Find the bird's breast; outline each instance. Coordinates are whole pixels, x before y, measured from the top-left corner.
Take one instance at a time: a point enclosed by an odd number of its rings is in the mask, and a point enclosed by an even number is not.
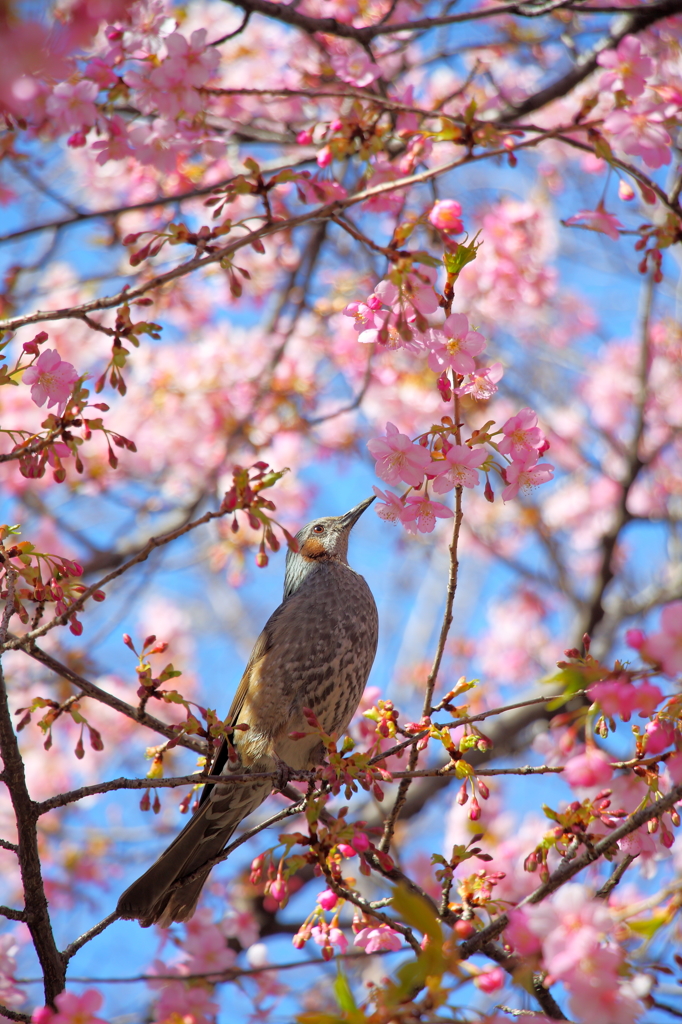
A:
[[[269,742],[279,757],[293,767],[308,767],[312,749],[319,745],[319,736],[312,732],[303,712],[303,708],[312,708],[326,733],[343,733],[359,704],[375,656],[378,636],[378,617],[375,603],[366,581],[343,563],[320,563],[298,590],[281,605],[265,628],[270,631],[267,651],[254,667],[241,719],[249,723],[249,730],[240,739],[240,747],[256,749]],[[303,738],[291,739],[292,733],[307,733]]]

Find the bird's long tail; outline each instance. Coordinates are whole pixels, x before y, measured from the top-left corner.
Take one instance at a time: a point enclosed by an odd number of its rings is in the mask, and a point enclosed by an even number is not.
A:
[[[157,923],[164,927],[173,922],[187,921],[194,912],[202,888],[210,872],[210,866],[191,882],[175,887],[178,880],[193,874],[214,857],[220,853],[241,821],[261,804],[271,792],[272,785],[267,779],[228,787],[216,786],[179,835],[149,869],[120,896],[116,912],[124,919],[138,919],[143,928]]]

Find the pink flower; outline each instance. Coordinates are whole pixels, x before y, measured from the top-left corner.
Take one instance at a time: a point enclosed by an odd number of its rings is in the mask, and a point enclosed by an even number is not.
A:
[[[630,107],[614,110],[605,120],[603,124],[604,132],[611,135],[615,144],[626,154],[641,156],[647,166],[655,169],[671,161],[671,138],[662,124],[666,117],[665,109],[661,107],[655,99],[642,98]]]
[[[463,226],[460,216],[462,212],[461,206],[457,201],[451,200],[437,200],[429,214],[428,220],[437,229],[449,234],[455,234],[459,233],[463,230]]]
[[[114,114],[111,118],[106,120],[106,126],[109,134],[107,139],[94,142],[90,148],[94,151],[98,151],[97,163],[102,165],[109,160],[122,160],[133,152],[128,137],[127,125],[120,115]]]
[[[332,911],[338,902],[338,896],[331,890],[327,889],[317,895],[317,903],[326,911]]]
[[[682,601],[675,601],[664,608],[661,615],[661,630],[647,638],[641,649],[644,656],[649,660],[660,664],[665,675],[671,678],[682,671]]]
[[[606,716],[613,717],[619,714],[623,721],[628,721],[631,715],[638,706],[637,691],[633,684],[624,677],[620,678],[600,681],[590,686],[587,691],[590,700],[598,704]]]
[[[505,938],[510,944],[515,952],[523,957],[532,955],[540,951],[540,942],[538,937],[531,928],[526,911],[522,908],[513,908],[507,912],[509,920],[509,924],[505,930]]]
[[[463,314],[456,313],[448,316],[441,328],[429,330],[427,334],[427,345],[431,349],[428,359],[429,367],[438,374],[451,367],[459,374],[471,374],[475,368],[474,356],[483,351],[487,343],[480,333],[469,329],[468,318]]]
[[[433,481],[433,490],[441,495],[456,486],[475,487],[480,481],[477,470],[487,458],[487,453],[481,448],[472,449],[465,445],[454,445],[447,451],[444,460],[434,463],[434,467],[439,467],[438,474]]]
[[[641,95],[646,85],[646,78],[653,72],[653,61],[643,54],[640,41],[635,36],[625,36],[620,42],[616,50],[610,49],[598,54],[597,63],[602,67],[612,69],[601,76],[599,84],[600,89],[622,90],[628,98],[633,99]]]
[[[503,425],[502,430],[504,436],[498,444],[499,451],[503,454],[511,455],[512,459],[516,460],[524,458],[525,454],[541,447],[545,439],[543,433],[537,425],[537,414],[531,409],[525,406],[519,413],[512,417]]]
[[[505,982],[505,971],[500,967],[496,967],[488,971],[483,972],[475,977],[474,984],[482,991],[489,994],[498,990],[504,986]]]
[[[74,84],[67,82],[61,82],[55,86],[51,96],[47,98],[46,109],[59,131],[66,131],[87,130],[93,126],[97,117],[97,109],[94,103],[99,90],[98,85],[94,81],[82,80]]]
[[[321,923],[314,926],[311,931],[311,937],[316,944],[324,949],[328,950],[329,958],[333,955],[332,947],[337,946],[343,954],[346,952],[348,945],[348,940],[341,930],[337,927],[331,927],[325,923]]]
[[[565,221],[565,225],[575,225],[585,221],[585,227],[596,232],[603,233],[614,240],[619,240],[619,229],[624,227],[615,215],[609,214],[600,206],[593,210],[582,210]]]
[[[653,755],[659,754],[673,743],[675,739],[675,728],[669,723],[663,722],[656,718],[654,721],[648,723],[646,727],[647,740],[646,753]]]
[[[584,788],[602,785],[611,779],[613,771],[606,755],[595,747],[588,746],[584,753],[570,758],[565,765],[564,776],[570,786]]]
[[[211,1000],[210,993],[206,988],[201,985],[192,986],[179,981],[155,983],[154,988],[162,985],[161,994],[155,1006],[153,1020],[161,1024],[180,1021],[189,1024],[212,1024],[219,1009],[217,1004]],[[86,1022],[73,1021],[69,1024],[86,1024]]]
[[[454,389],[454,393],[460,396],[470,394],[476,401],[487,401],[498,391],[497,383],[503,376],[503,368],[501,363],[496,362],[487,367],[478,368],[466,378],[461,386]]]
[[[204,85],[210,76],[217,68],[220,62],[220,52],[214,47],[206,45],[207,30],[203,28],[192,32],[189,41],[178,32],[171,33],[165,40],[168,55],[161,65],[168,79],[177,82],[182,82],[187,86],[200,87]]]
[[[381,500],[375,506],[378,515],[385,520],[392,522],[401,521],[404,511],[404,505],[400,498],[392,492],[388,491],[382,491],[374,485],[373,490],[376,496]]]
[[[426,449],[412,443],[407,435],[401,434],[392,423],[387,423],[386,437],[371,439],[367,444],[369,451],[377,461],[376,470],[378,476],[388,483],[395,484],[402,481],[413,486],[419,486],[423,479],[426,466],[431,463],[431,455]]]
[[[84,77],[93,81],[101,88],[109,88],[117,84],[118,78],[113,72],[111,66],[105,61],[99,57],[95,57],[89,61],[84,71]]]
[[[34,1013],[32,1019],[36,1024],[78,1024],[106,1024],[104,1020],[94,1015],[100,1008],[104,1000],[101,993],[93,989],[88,989],[79,996],[71,992],[63,991],[55,999],[57,1010],[56,1014],[47,1007],[39,1008]]]
[[[176,125],[162,118],[157,118],[150,124],[141,124],[131,130],[129,134],[129,140],[134,145],[135,156],[141,163],[153,165],[159,170],[165,173],[171,173],[176,170],[179,151],[184,149],[185,143],[177,136]]]
[[[506,502],[516,496],[520,490],[526,491],[552,479],[554,472],[554,467],[550,464],[537,464],[538,455],[537,451],[527,452],[525,458],[514,461],[511,465],[506,467],[507,485],[502,492],[502,499]]]
[[[349,84],[362,88],[370,84],[381,76],[381,68],[372,60],[367,52],[359,46],[353,46],[351,53],[336,53],[331,56],[331,63],[334,71],[339,78]]]
[[[637,698],[636,706],[640,711],[640,717],[648,717],[653,714],[656,708],[664,698],[660,688],[650,683],[649,679],[645,679],[637,688],[636,692]]]
[[[398,933],[387,924],[380,924],[373,928],[365,927],[355,935],[354,943],[357,947],[365,949],[366,953],[370,954],[380,950],[396,951],[402,948],[402,941]]]
[[[427,497],[418,495],[408,495],[405,511],[402,520],[409,532],[432,532],[435,526],[437,518],[450,518],[455,514],[442,503],[430,501]]]
[[[43,406],[47,400],[48,408],[56,404],[60,415],[63,412],[74,385],[78,379],[79,375],[73,365],[67,362],[63,361],[56,350],[49,349],[42,352],[35,363],[24,371],[22,382],[31,386],[31,398],[37,406]]]

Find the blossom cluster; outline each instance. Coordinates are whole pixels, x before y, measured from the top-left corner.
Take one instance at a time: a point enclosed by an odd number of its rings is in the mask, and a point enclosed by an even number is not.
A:
[[[440,502],[429,499],[427,489],[429,485],[436,494],[444,494],[457,487],[476,488],[481,482],[480,471],[486,475],[486,496],[493,497],[488,475],[495,468],[506,484],[502,492],[503,501],[508,501],[520,493],[552,479],[554,467],[538,460],[549,445],[538,424],[537,413],[526,407],[505,422],[496,432],[491,421],[484,435],[472,435],[468,443],[451,443],[457,430],[448,416],[415,443],[392,423],[387,423],[385,436],[368,441],[368,448],[376,461],[376,472],[381,479],[390,484],[406,483],[420,493],[408,493],[401,498],[393,492],[373,488],[379,498],[378,513],[382,518],[394,522],[399,521],[411,532],[432,532],[437,518],[453,517],[453,512]],[[485,442],[490,443],[502,458],[504,464],[499,464],[482,446]],[[503,435],[498,442],[493,441],[497,435]]]

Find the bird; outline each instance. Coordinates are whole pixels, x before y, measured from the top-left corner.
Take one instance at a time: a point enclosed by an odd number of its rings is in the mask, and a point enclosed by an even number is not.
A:
[[[262,804],[276,786],[281,789],[288,771],[311,769],[322,762],[325,749],[318,733],[311,729],[303,709],[313,711],[326,735],[344,734],[359,704],[374,660],[378,641],[378,612],[368,582],[348,565],[348,536],[359,518],[375,499],[372,495],[341,516],[314,519],[296,534],[297,549],[287,551],[283,600],[266,623],[253,648],[226,720],[232,731],[233,754],[224,738],[208,777],[242,773],[275,772],[279,776],[222,786],[209,782],[204,786],[199,805],[189,822],[153,865],[122,894],[115,910],[120,918],[138,920],[142,928],[190,920],[212,866],[201,868],[222,852],[239,823]],[[181,880],[198,872],[197,877],[183,885]]]

